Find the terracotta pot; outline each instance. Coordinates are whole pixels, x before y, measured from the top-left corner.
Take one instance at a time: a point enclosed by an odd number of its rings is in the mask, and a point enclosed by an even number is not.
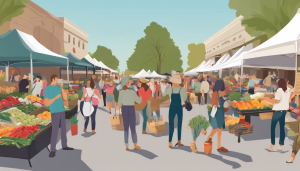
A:
[[[214,143],[208,144],[210,143],[204,143],[204,153],[208,155],[211,154],[212,154],[212,144]]]
[[[78,134],[78,124],[74,125],[70,125],[71,131],[71,135],[74,136]]]

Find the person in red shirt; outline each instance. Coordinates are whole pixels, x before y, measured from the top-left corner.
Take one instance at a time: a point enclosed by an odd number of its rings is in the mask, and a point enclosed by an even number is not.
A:
[[[142,109],[143,123],[143,127],[142,134],[147,134],[146,129],[148,117],[146,111],[149,98],[152,98],[151,93],[151,91],[148,85],[147,86],[147,82],[145,78],[140,78],[139,80],[139,84],[138,86],[140,87],[138,91],[138,96],[143,98],[141,103],[145,106],[143,110]]]
[[[158,81],[155,81],[155,85],[156,95],[155,97],[159,97],[160,93],[161,93],[160,90],[161,87],[160,86],[157,82]]]

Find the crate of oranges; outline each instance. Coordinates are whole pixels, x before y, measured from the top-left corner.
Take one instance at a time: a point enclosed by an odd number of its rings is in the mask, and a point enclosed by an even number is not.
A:
[[[273,106],[269,104],[265,101],[255,100],[251,100],[247,101],[233,101],[232,100],[231,105],[234,109],[238,110],[239,113],[250,112],[256,112],[261,111],[268,110],[272,109]]]
[[[51,119],[51,113],[49,111],[45,111],[42,113],[37,115],[37,118],[42,119]]]

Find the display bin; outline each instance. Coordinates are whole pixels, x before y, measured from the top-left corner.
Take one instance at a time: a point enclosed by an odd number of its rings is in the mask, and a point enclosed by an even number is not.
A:
[[[70,105],[69,108],[70,110],[65,111],[65,119],[70,119],[76,114],[78,109],[78,105],[77,104],[75,105]]]
[[[22,145],[20,149],[13,145],[10,145],[6,146],[0,145],[0,156],[3,157],[15,158],[22,159],[27,159],[29,163],[30,167],[32,167],[30,160],[31,159],[41,151],[45,148],[47,148],[50,153],[48,146],[50,144],[51,138],[52,128],[52,124],[50,124],[41,131],[36,133],[36,137],[35,138],[29,146],[28,146],[23,147]]]

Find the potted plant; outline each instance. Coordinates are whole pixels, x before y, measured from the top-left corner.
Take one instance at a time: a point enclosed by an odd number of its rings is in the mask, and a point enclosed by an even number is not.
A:
[[[192,151],[196,153],[198,150],[196,146],[196,140],[200,133],[200,132],[204,135],[206,135],[206,131],[210,124],[208,120],[203,116],[198,115],[190,120],[189,123],[188,128],[192,130],[191,131],[193,137],[193,141],[190,145],[190,147],[192,150]]]
[[[72,136],[74,136],[78,134],[78,123],[77,116],[75,115],[70,119],[71,125],[70,124],[71,132]]]

